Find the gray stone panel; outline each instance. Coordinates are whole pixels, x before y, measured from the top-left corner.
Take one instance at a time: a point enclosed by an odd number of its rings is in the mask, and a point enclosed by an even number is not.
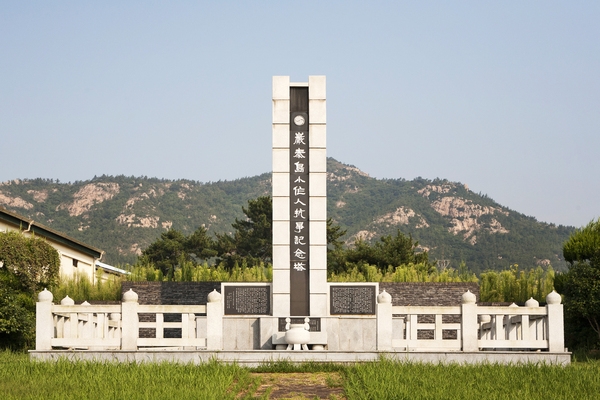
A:
[[[339,318],[339,343],[341,351],[366,351],[376,349],[376,320],[373,316],[372,318]]]

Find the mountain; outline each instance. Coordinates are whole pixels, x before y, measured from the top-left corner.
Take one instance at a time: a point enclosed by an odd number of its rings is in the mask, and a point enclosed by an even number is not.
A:
[[[456,269],[462,260],[474,273],[490,269],[504,269],[513,263],[527,268],[539,265],[550,265],[559,270],[566,268],[562,256],[562,244],[575,228],[543,223],[500,205],[484,195],[474,193],[464,184],[439,179],[431,180],[419,178],[409,181],[402,179],[375,179],[353,166],[344,164],[330,158],[328,162],[328,215],[348,231],[346,238],[349,245],[358,237],[370,240],[399,231],[414,236],[422,248],[429,251],[431,259],[441,259]],[[106,176],[70,183],[41,179],[16,180],[0,183],[0,205],[106,251],[103,261],[114,264],[135,262],[137,256],[165,230],[172,228],[188,234],[203,224],[210,232],[230,232],[233,220],[243,217],[242,208],[248,200],[271,193],[271,173],[235,180],[204,183],[186,180],[168,180],[144,177]]]

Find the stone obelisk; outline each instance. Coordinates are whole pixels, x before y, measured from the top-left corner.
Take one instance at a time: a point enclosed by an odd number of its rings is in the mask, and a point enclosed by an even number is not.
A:
[[[273,114],[272,131],[273,165],[272,185],[273,205],[273,316],[327,316],[327,249],[326,226],[327,212],[326,189],[326,82],[325,76],[310,76],[307,83],[290,83],[289,76],[274,76],[273,81]]]

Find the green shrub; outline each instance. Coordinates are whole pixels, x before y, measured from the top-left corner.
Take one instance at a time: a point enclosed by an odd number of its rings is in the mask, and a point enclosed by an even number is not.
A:
[[[35,343],[35,299],[39,290],[48,285],[52,285],[57,281],[60,263],[58,252],[44,240],[33,236],[26,236],[19,232],[12,231],[0,233],[0,348],[21,349],[28,349],[33,347]]]
[[[210,266],[206,263],[196,265],[192,262],[188,261],[183,261],[178,266],[170,275],[163,275],[161,270],[150,263],[138,265],[131,267],[131,274],[126,279],[132,281],[174,281],[179,282],[183,281],[202,282],[228,282],[232,281],[239,282],[268,282],[272,281],[272,265],[260,262],[258,265],[248,266],[244,263],[240,266],[236,263],[234,267],[230,269],[225,267],[222,263],[217,266]]]
[[[53,294],[55,303],[59,303],[64,297],[68,296],[78,303],[85,301],[119,301],[121,298],[121,279],[116,279],[102,280],[98,279],[95,285],[85,276],[78,276],[71,278],[62,278],[58,284],[49,289]]]

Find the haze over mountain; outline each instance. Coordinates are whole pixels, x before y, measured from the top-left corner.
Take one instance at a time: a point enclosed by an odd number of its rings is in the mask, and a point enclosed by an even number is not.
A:
[[[464,260],[471,271],[480,272],[489,269],[503,269],[517,263],[523,268],[552,265],[557,270],[565,269],[561,245],[575,228],[541,222],[499,204],[485,195],[474,193],[465,184],[439,179],[374,179],[355,167],[329,158],[328,163],[328,216],[347,230],[346,240],[349,245],[357,238],[375,240],[383,235],[394,234],[399,230],[418,240],[421,247],[430,252],[430,258],[448,260],[449,265],[456,268]],[[169,180],[145,177],[103,176],[84,181],[61,183],[57,180],[37,179],[12,180],[0,184],[0,206],[4,207],[106,251],[103,261],[113,264],[133,263],[138,255],[166,229],[176,229],[188,234],[203,224],[211,232],[230,232],[233,220],[243,217],[242,208],[248,200],[271,193],[271,173],[228,181],[204,183],[187,180]]]

